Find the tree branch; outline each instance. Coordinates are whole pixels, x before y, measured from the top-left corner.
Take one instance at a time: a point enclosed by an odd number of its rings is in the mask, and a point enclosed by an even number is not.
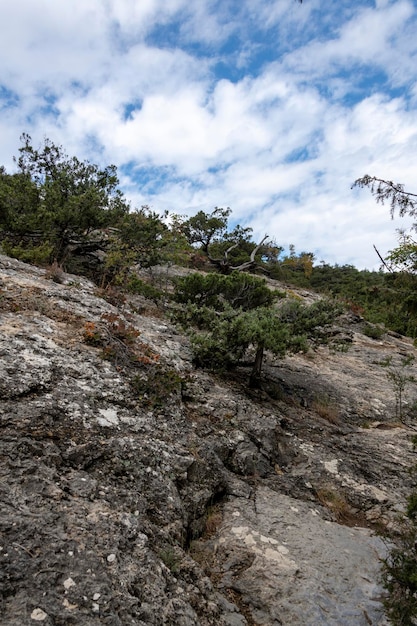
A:
[[[387,265],[387,264],[376,247],[374,243],[373,246],[380,260],[385,268],[391,273],[394,271]]]
[[[266,240],[268,239],[268,235],[266,233],[264,237],[261,241],[255,248],[252,252],[250,258],[250,260],[253,264],[256,254],[263,245]]]
[[[355,181],[352,187],[369,188],[377,203],[385,204],[386,200],[390,202],[390,208],[392,219],[397,208],[401,217],[407,214],[414,216],[417,212],[417,194],[405,191],[403,185],[375,177],[366,175]]]
[[[237,266],[232,266],[229,261],[228,258],[229,253],[234,249],[240,245],[240,241],[236,242],[225,251],[222,259],[216,259],[210,256],[209,252],[207,250],[207,256],[210,262],[215,265],[219,268],[221,272],[227,274],[233,271],[243,271],[252,268],[256,266],[255,256],[268,238],[268,235],[265,235],[261,241],[252,251],[250,256],[250,260],[243,263]]]

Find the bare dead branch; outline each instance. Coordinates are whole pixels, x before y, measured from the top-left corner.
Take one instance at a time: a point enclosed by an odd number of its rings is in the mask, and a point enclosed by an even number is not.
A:
[[[237,242],[231,246],[226,250],[222,259],[216,259],[212,257],[207,252],[207,257],[212,264],[217,266],[222,273],[227,274],[233,271],[243,271],[255,268],[258,265],[255,260],[256,255],[264,244],[267,239],[268,239],[268,235],[265,235],[259,244],[257,244],[251,253],[249,260],[241,264],[236,266],[232,266],[229,261],[228,256],[231,251],[237,247],[238,247],[240,242]]]
[[[394,271],[389,267],[376,247],[374,243],[373,246],[380,260],[385,268],[391,273]]]
[[[250,261],[253,263],[254,263],[255,257],[260,248],[263,246],[264,242],[268,239],[268,235],[266,233],[264,237],[261,241],[255,248],[252,252],[250,257]]]
[[[226,260],[228,256],[229,253],[239,245],[239,242],[236,243],[228,248],[225,252],[224,255],[224,259]]]

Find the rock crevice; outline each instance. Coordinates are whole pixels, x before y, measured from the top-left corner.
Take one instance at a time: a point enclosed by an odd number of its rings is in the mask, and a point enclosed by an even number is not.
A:
[[[2,430],[0,464],[1,595],[0,622],[13,626],[39,621],[47,625],[73,624],[217,626],[226,625],[350,626],[384,624],[378,563],[386,548],[373,530],[393,525],[404,505],[411,479],[408,470],[417,460],[410,441],[411,429],[395,420],[395,400],[380,359],[415,352],[410,340],[386,334],[377,343],[361,334],[359,322],[346,316],[340,331],[353,340],[349,353],[331,353],[326,349],[266,363],[267,383],[263,391],[246,390],[239,373],[226,380],[193,368],[188,340],[137,296],[118,305],[108,303],[91,283],[82,278],[64,275],[61,284],[52,283],[43,270],[0,256],[0,416]],[[119,361],[93,334],[104,320],[117,323],[130,357]],[[410,405],[415,387],[409,386]]]

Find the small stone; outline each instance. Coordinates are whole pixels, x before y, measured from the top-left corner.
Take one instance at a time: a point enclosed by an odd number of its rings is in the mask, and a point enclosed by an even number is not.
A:
[[[109,563],[113,563],[116,559],[116,555],[113,553],[107,556],[107,560]]]
[[[64,587],[67,589],[67,590],[76,585],[75,581],[70,577],[63,582]]]
[[[62,603],[65,608],[69,610],[74,610],[78,608],[78,605],[76,604],[71,604],[66,597],[65,599],[64,597],[63,603]]]
[[[99,612],[100,609],[99,604],[95,603],[93,603],[92,606],[92,611],[95,612]]]
[[[101,594],[99,593],[95,593],[93,596],[93,600],[96,601],[101,597]]]
[[[38,608],[37,608],[33,610],[31,614],[31,619],[35,621],[44,621],[48,616],[42,609]]]

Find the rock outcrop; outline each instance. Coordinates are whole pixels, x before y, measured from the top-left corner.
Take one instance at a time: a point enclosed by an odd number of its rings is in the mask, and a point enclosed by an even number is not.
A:
[[[223,379],[193,368],[188,341],[155,306],[138,296],[116,301],[83,278],[63,274],[56,283],[46,271],[0,256],[0,413],[2,433],[0,458],[1,590],[0,623],[11,626],[40,622],[46,625],[226,625],[351,626],[385,624],[379,579],[380,561],[386,546],[374,531],[394,524],[410,488],[409,468],[416,462],[409,435],[414,433],[411,408],[405,424],[395,419],[395,394],[380,361],[390,356],[393,364],[415,352],[411,340],[386,334],[379,341],[364,336],[362,320],[346,314],[337,330],[352,343],[348,352],[329,352],[328,348],[267,363],[265,390],[248,392],[244,371]],[[413,384],[408,384],[407,398],[411,407]],[[417,375],[417,368],[410,364],[408,373]]]

